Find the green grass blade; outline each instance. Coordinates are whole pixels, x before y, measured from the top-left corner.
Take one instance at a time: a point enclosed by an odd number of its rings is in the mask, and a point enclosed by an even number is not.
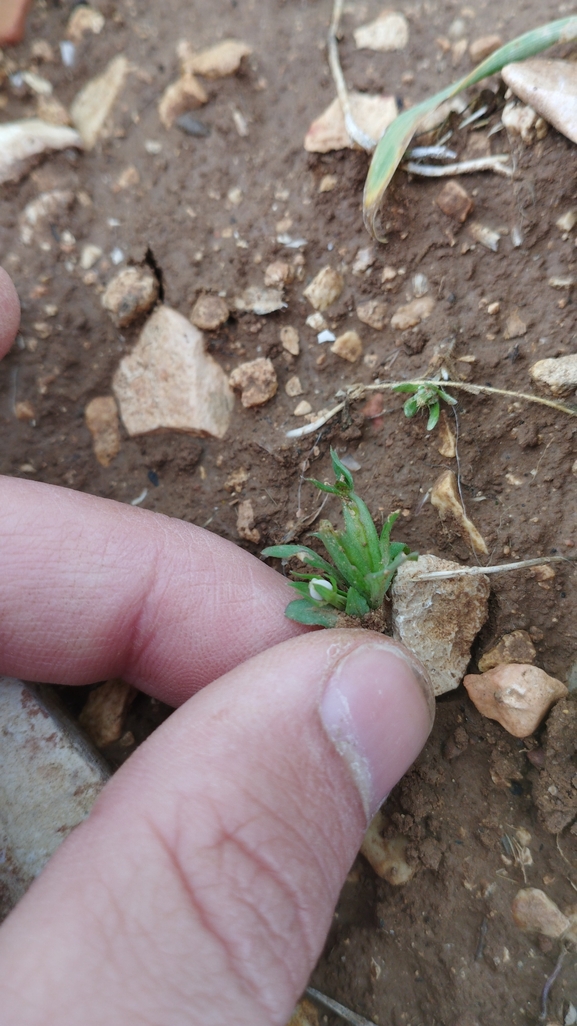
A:
[[[560,42],[568,42],[577,38],[577,16],[570,16],[542,26],[518,37],[493,53],[466,76],[398,116],[386,130],[375,151],[369,170],[364,190],[363,211],[365,225],[372,236],[378,239],[377,219],[383,196],[423,117],[433,111],[442,103],[485,78],[500,72],[506,64],[527,59]]]
[[[285,617],[302,624],[320,626],[327,628],[332,628],[336,626],[338,619],[338,611],[328,606],[324,607],[316,605],[312,600],[306,599],[297,599],[288,604],[285,610]]]

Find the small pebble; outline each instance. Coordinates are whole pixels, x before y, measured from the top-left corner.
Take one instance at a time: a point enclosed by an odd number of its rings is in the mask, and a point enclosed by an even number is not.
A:
[[[382,330],[385,326],[387,318],[387,305],[384,301],[374,300],[367,301],[356,306],[356,313],[359,320],[376,330]]]
[[[437,197],[435,201],[437,205],[446,215],[463,224],[474,208],[473,201],[463,186],[451,179],[445,185]]]
[[[280,339],[283,349],[295,357],[299,355],[300,351],[300,343],[298,331],[293,326],[284,326],[280,331]]]
[[[537,728],[555,701],[566,696],[568,692],[566,686],[537,667],[526,664],[508,664],[498,666],[482,674],[465,676],[464,684],[474,705],[484,716],[496,720],[514,737],[529,737]]]
[[[203,122],[194,117],[189,111],[177,117],[175,124],[180,129],[186,134],[195,137],[208,137],[211,133],[211,128]]]
[[[327,342],[335,342],[336,337],[332,331],[326,329],[317,334],[317,342],[321,344]]]
[[[312,411],[312,407],[310,403],[306,400],[302,400],[297,406],[293,412],[293,416],[302,417],[309,415]]]
[[[355,363],[362,355],[363,349],[362,342],[357,332],[353,330],[344,333],[337,338],[331,346],[331,352],[343,359],[351,363]]]
[[[545,359],[537,362],[531,367],[530,372],[533,381],[555,396],[569,396],[577,387],[577,353],[565,356]]]
[[[150,309],[158,297],[159,285],[156,277],[149,267],[127,267],[114,277],[109,283],[102,297],[102,305],[107,310],[118,327],[126,327],[139,316]]]
[[[232,388],[241,390],[241,401],[243,406],[248,408],[262,405],[271,399],[277,392],[278,384],[276,373],[273,365],[270,359],[261,357],[251,361],[245,362],[237,367],[232,373],[229,380]]]
[[[513,663],[534,664],[536,653],[530,634],[523,630],[517,630],[502,637],[496,646],[482,655],[478,662],[479,670],[483,673],[500,665]]]
[[[521,317],[518,309],[514,309],[508,317],[506,321],[504,335],[504,340],[511,340],[525,335],[528,329],[526,324]]]
[[[107,467],[118,454],[121,446],[118,412],[114,396],[101,396],[95,398],[88,403],[85,410],[85,416],[86,424],[92,436],[94,454],[97,460],[103,467]]]
[[[484,36],[472,41],[469,47],[469,53],[472,61],[475,65],[480,63],[488,57],[503,45],[501,36],[495,34]]]
[[[229,319],[229,310],[225,300],[218,296],[207,294],[199,297],[193,307],[190,318],[191,322],[201,330],[214,331],[224,324]]]
[[[435,306],[435,301],[433,297],[429,296],[424,296],[398,308],[391,320],[391,328],[403,331],[416,326],[431,315]]]
[[[535,888],[525,888],[518,891],[513,901],[511,911],[516,925],[524,931],[541,934],[554,939],[560,938],[570,926],[570,920],[562,913],[558,907],[542,890]]]
[[[328,307],[340,297],[344,286],[344,280],[341,274],[330,266],[326,266],[319,272],[310,284],[304,291],[304,295],[316,311],[324,312]]]
[[[285,385],[285,392],[289,397],[293,398],[303,394],[304,390],[298,377],[295,375],[288,379]]]
[[[237,532],[239,537],[254,544],[258,544],[261,536],[259,530],[254,526],[255,516],[251,500],[247,499],[238,504],[237,511]]]

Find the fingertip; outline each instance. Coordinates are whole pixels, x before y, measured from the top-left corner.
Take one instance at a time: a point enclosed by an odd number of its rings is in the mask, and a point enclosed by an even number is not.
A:
[[[0,267],[0,359],[6,354],[12,345],[17,334],[20,322],[20,304],[14,284],[4,269]]]

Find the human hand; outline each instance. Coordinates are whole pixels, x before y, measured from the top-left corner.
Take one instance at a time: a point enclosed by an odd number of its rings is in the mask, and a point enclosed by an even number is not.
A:
[[[431,690],[408,654],[388,638],[359,630],[307,632],[283,616],[292,592],[282,578],[243,550],[192,525],[95,497],[33,482],[0,477],[0,672],[46,682],[87,683],[117,676],[180,708],[137,750],[107,785],[88,819],[71,834],[0,930],[0,1019],[3,1026],[197,1026],[233,1022],[239,1026],[284,1026],[321,951],[342,883],[357,852],[369,817],[419,753],[434,718]],[[14,290],[0,273],[0,356],[18,328]]]

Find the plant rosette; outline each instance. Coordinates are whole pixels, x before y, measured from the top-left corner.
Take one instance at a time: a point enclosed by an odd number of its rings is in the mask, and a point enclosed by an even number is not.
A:
[[[388,517],[379,534],[366,504],[355,492],[352,475],[334,451],[330,451],[335,480],[334,486],[309,478],[319,490],[338,496],[342,503],[344,530],[336,530],[328,520],[322,520],[319,530],[312,535],[321,541],[328,555],[328,560],[307,546],[292,544],[272,546],[263,550],[262,556],[287,560],[296,557],[308,568],[308,572],[292,572],[291,585],[301,596],[289,604],[284,612],[288,618],[303,624],[327,627],[364,625],[382,631],[385,626],[384,600],[397,570],[407,560],[416,560],[419,555],[402,542],[391,541],[391,531],[399,516],[398,510]]]

